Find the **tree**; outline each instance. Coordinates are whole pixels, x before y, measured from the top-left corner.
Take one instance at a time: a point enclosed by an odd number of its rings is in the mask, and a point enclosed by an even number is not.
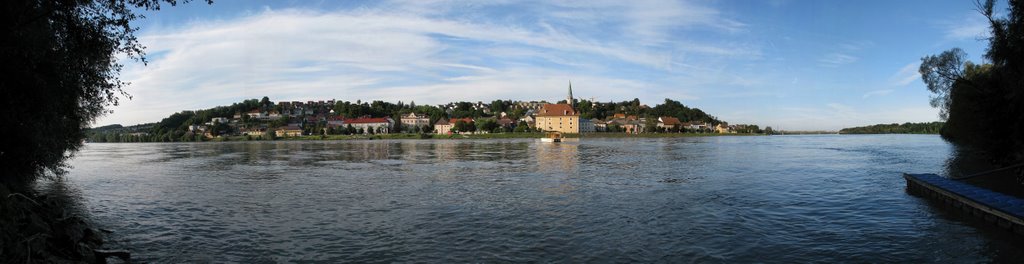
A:
[[[476,127],[477,127],[476,131],[493,131],[500,126],[497,123],[494,119],[484,119],[479,122],[477,122]]]
[[[520,133],[526,132],[530,132],[530,129],[527,122],[523,121],[520,121],[515,127],[513,130],[513,132]]]
[[[1009,164],[1024,161],[1024,59],[1024,16],[1024,0],[1008,0],[1008,8],[1005,17],[995,17],[994,0],[988,0],[976,3],[979,11],[988,20],[990,32],[989,44],[985,57],[991,64],[977,65],[965,60],[966,54],[957,47],[936,55],[923,57],[919,71],[928,88],[934,95],[931,104],[940,109],[940,118],[947,121],[940,131],[942,137],[958,146],[980,151],[996,163]]]
[[[966,53],[962,50],[958,48],[953,48],[938,55],[934,55],[923,57],[919,70],[922,80],[927,86],[928,90],[935,94],[931,98],[930,103],[932,107],[936,107],[940,109],[940,118],[944,120],[948,119],[948,113],[951,101],[949,97],[950,91],[956,82],[970,82],[964,78],[963,70]]]
[[[265,96],[260,100],[260,106],[261,106],[263,111],[267,111],[269,110],[273,103],[269,100],[269,97]]]
[[[221,123],[217,121],[215,121],[211,127],[210,125],[210,132],[212,136],[216,137],[228,131],[229,127],[227,124]]]
[[[9,0],[0,2],[0,19],[3,29],[0,33],[0,58],[3,76],[0,88],[4,93],[0,100],[3,114],[0,120],[6,127],[0,131],[0,166],[4,171],[0,182],[15,191],[26,190],[31,182],[48,172],[60,176],[66,169],[65,161],[79,149],[85,136],[84,129],[97,118],[107,113],[106,107],[118,104],[118,96],[130,97],[125,90],[127,84],[118,78],[122,66],[117,58],[122,55],[127,58],[144,62],[144,48],[134,35],[136,28],[129,23],[139,18],[137,11],[159,9],[161,2],[157,0],[123,1],[67,1]]]
[[[264,138],[272,140],[275,140],[279,137],[277,137],[275,129],[272,127],[270,128],[268,128],[264,133]]]
[[[462,120],[458,120],[453,125],[452,130],[457,133],[460,132],[469,132],[472,125]]]
[[[649,118],[646,118],[644,126],[644,130],[649,133],[655,132],[658,131],[658,125],[657,127],[658,122],[657,118],[647,117]]]

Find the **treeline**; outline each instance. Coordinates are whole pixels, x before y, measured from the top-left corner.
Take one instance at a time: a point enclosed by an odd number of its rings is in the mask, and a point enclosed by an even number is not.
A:
[[[480,119],[480,128],[491,132],[496,125],[495,120],[503,112],[507,117],[515,121],[516,127],[508,132],[532,132],[525,122],[516,121],[528,114],[530,110],[511,100],[495,100],[488,104],[480,102],[456,102],[438,106],[432,105],[416,105],[414,101],[407,104],[400,101],[396,103],[381,101],[337,101],[332,104],[317,102],[313,105],[303,105],[301,117],[289,117],[288,113],[297,107],[289,102],[272,102],[267,96],[259,100],[251,99],[229,105],[194,111],[183,111],[172,114],[158,122],[126,127],[115,125],[93,128],[87,131],[87,139],[91,142],[167,142],[200,141],[209,139],[200,133],[193,133],[189,126],[208,125],[211,136],[237,134],[241,128],[263,127],[269,130],[292,123],[299,124],[303,129],[313,133],[327,127],[324,121],[307,122],[307,116],[329,117],[338,116],[352,118],[368,116],[373,117],[391,117],[397,124],[403,114],[413,113],[429,116],[431,125],[441,119],[460,118]],[[699,109],[687,107],[678,101],[666,99],[663,104],[650,107],[641,104],[637,98],[629,101],[600,103],[583,100],[575,100],[576,107],[582,118],[607,119],[618,113],[630,116],[646,117],[651,121],[663,116],[675,117],[683,122],[696,121],[707,122],[714,126],[723,122]],[[259,120],[251,118],[246,114],[252,111],[281,113],[281,117],[270,120]],[[426,132],[431,129],[432,127],[412,129],[398,126],[391,129],[392,132]],[[238,121],[230,126],[226,124],[218,123],[209,124],[213,118],[225,118]]]
[[[597,103],[585,100],[576,100],[577,109],[580,113],[580,118],[593,119],[591,118],[605,119],[616,114],[634,115],[640,117],[648,117],[655,118],[665,116],[674,117],[684,122],[695,121],[705,122],[715,125],[722,123],[719,119],[704,112],[697,108],[691,108],[684,105],[680,102],[666,98],[663,104],[656,105],[655,107],[649,107],[640,103],[639,99],[635,99],[628,101],[617,102]],[[564,104],[564,100],[559,102]]]
[[[880,124],[868,126],[845,128],[839,131],[840,134],[939,134],[945,122],[915,123],[911,123],[907,123],[899,124],[895,123],[891,124]]]

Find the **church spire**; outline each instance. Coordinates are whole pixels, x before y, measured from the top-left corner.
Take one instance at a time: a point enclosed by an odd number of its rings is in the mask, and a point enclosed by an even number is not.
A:
[[[571,79],[569,82],[569,89],[568,93],[567,104],[571,106],[574,106],[573,99],[572,89],[571,84]]]

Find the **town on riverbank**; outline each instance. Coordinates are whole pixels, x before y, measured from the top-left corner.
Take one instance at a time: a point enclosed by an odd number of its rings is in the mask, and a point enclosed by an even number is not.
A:
[[[91,129],[88,134],[89,142],[156,142],[315,139],[335,140],[344,139],[464,138],[541,138],[545,132],[558,132],[574,138],[583,135],[606,137],[631,136],[677,136],[755,134],[774,134],[771,126],[761,129],[758,125],[730,124],[695,108],[690,108],[675,100],[665,99],[664,103],[651,107],[637,100],[605,103],[574,98],[570,84],[567,99],[556,102],[496,100],[489,103],[458,102],[439,105],[420,105],[379,101],[365,102],[358,100],[354,102],[334,100],[273,102],[267,97],[202,110],[177,112],[159,122],[131,126],[111,125]]]

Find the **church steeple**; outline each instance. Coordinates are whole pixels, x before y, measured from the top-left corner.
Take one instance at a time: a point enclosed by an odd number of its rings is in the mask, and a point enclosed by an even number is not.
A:
[[[571,85],[571,79],[569,82],[569,88],[568,93],[567,104],[574,107],[573,97]]]

